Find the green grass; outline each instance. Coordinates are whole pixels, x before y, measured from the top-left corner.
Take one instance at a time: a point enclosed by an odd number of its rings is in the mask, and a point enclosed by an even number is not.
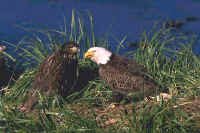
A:
[[[89,14],[90,28],[87,28],[80,13],[72,11],[71,25],[65,24],[60,30],[51,28],[35,30],[21,27],[32,34],[31,36],[26,36],[16,44],[4,41],[3,42],[14,47],[18,55],[16,60],[18,66],[27,68],[14,83],[8,85],[4,96],[1,97],[0,104],[0,131],[8,133],[22,133],[35,132],[62,133],[66,132],[75,133],[79,132],[90,133],[141,133],[181,133],[193,133],[200,132],[200,117],[198,103],[191,106],[189,102],[196,98],[200,98],[200,71],[199,73],[200,65],[199,57],[192,52],[193,45],[195,45],[194,38],[190,36],[176,35],[169,29],[165,29],[161,27],[159,29],[155,28],[149,32],[144,32],[140,40],[137,51],[129,51],[123,54],[133,58],[138,62],[142,64],[149,70],[149,76],[153,77],[160,85],[160,91],[166,91],[172,94],[173,98],[168,101],[162,101],[158,102],[154,101],[148,102],[144,100],[114,107],[111,103],[111,90],[98,76],[98,69],[97,65],[87,60],[82,59],[83,54],[89,48],[93,46],[100,46],[110,48],[109,42],[109,38],[96,38],[95,33],[95,29],[93,16]],[[52,98],[51,97],[41,96],[39,99],[38,109],[30,114],[25,114],[17,109],[26,97],[27,93],[31,89],[31,84],[37,71],[37,67],[47,55],[51,53],[59,47],[63,42],[68,40],[75,41],[80,45],[81,51],[79,61],[79,79],[76,86],[77,90],[65,99],[56,96]],[[125,46],[126,36],[121,41],[115,38],[117,47],[114,53],[119,54],[120,50]],[[87,73],[88,79],[83,77]],[[178,49],[175,49],[175,43]]]

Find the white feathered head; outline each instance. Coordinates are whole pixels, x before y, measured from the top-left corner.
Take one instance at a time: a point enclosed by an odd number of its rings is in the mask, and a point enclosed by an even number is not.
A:
[[[90,59],[99,65],[101,64],[105,64],[109,61],[112,54],[111,52],[104,48],[100,47],[93,47],[91,48],[85,53],[84,58],[86,59]]]

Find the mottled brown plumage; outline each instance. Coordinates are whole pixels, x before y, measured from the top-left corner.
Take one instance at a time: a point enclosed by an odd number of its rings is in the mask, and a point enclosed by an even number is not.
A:
[[[2,87],[3,86],[5,81],[4,82],[5,70],[5,60],[3,54],[2,56],[0,52],[0,87]]]
[[[0,46],[0,88],[1,88],[6,85],[7,85],[7,84],[9,80],[9,75],[8,71],[6,67],[5,58],[3,54],[3,53],[6,48],[5,46]]]
[[[101,79],[105,80],[107,84],[111,87],[114,93],[113,95],[115,96],[115,95],[119,96],[118,93],[125,94],[138,92],[138,95],[141,91],[141,93],[145,92],[143,93],[149,94],[149,92],[154,91],[156,86],[155,82],[147,76],[147,71],[144,67],[144,66],[137,63],[133,60],[130,60],[126,58],[112,54],[110,61],[108,61],[105,65],[103,64],[99,65],[99,74],[101,78]],[[117,98],[113,97],[116,99],[119,99]]]
[[[94,61],[99,65],[99,72],[100,78],[106,82],[112,89],[113,93],[113,100],[117,102],[119,102],[122,98],[120,94],[125,95],[123,94],[127,95],[131,93],[134,94],[141,96],[141,94],[146,96],[150,93],[151,93],[155,92],[157,85],[148,75],[147,69],[142,65],[137,63],[133,60],[131,60],[127,58],[113,54],[109,51],[103,48],[95,47],[90,49],[89,49],[87,53],[85,54],[85,58],[89,58]]]
[[[135,90],[136,92],[138,89],[142,89],[141,87],[145,81],[143,77],[146,71],[143,66],[136,63],[135,61],[131,61],[127,59],[116,55],[112,55],[110,61],[108,61],[105,65],[101,64],[99,67],[99,73],[100,77],[106,81],[109,85],[109,86],[117,91],[117,90],[121,91],[125,91],[127,92]],[[151,86],[147,85],[150,84],[147,82],[148,84],[144,84],[145,86],[149,88]]]
[[[77,62],[78,64],[77,55],[78,49],[76,44],[73,42],[68,42],[63,45],[60,49],[54,52],[45,59],[39,66],[38,71],[35,77],[35,79],[32,85],[32,89],[28,96],[28,99],[24,105],[22,109],[24,111],[29,112],[37,102],[37,89],[43,95],[50,96],[59,95],[63,97],[64,97],[70,94],[77,78]]]

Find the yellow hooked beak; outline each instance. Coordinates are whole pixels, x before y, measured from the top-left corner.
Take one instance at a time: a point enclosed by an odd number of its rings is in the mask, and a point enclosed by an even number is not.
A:
[[[73,47],[69,49],[74,53],[80,52],[80,49],[77,47]]]
[[[89,51],[85,53],[84,57],[85,59],[89,59],[93,57],[95,53],[94,51]]]

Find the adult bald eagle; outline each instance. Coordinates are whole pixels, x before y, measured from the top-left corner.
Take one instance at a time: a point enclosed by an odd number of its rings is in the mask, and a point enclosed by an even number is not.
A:
[[[131,93],[139,94],[141,92],[145,92],[141,94],[147,94],[150,92],[155,91],[156,85],[156,83],[151,79],[147,76],[147,71],[144,67],[143,65],[136,63],[136,61],[120,56],[114,54],[104,48],[100,47],[94,47],[90,49],[85,53],[84,58],[89,59],[90,59],[95,62],[99,65],[99,75],[101,79],[105,80],[107,84],[111,87],[113,94],[113,99],[115,102],[119,102],[122,100],[123,96],[128,94]]]
[[[28,96],[28,100],[25,103],[21,109],[22,111],[29,112],[34,107],[38,100],[37,97],[37,89],[43,95],[52,96],[56,94],[61,96],[64,97],[70,94],[77,78],[77,65],[78,61],[77,56],[77,52],[79,52],[79,49],[76,43],[72,42],[67,42],[58,50],[54,52],[45,59],[39,66],[38,70],[36,74],[35,79],[32,85],[32,90]]]

